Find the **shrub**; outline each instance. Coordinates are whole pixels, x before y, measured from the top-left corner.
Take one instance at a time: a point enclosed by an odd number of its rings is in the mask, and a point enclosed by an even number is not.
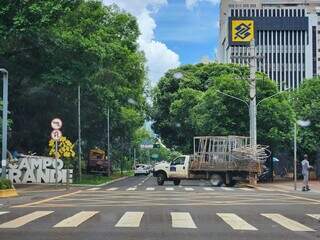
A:
[[[10,189],[12,188],[12,184],[10,180],[8,179],[6,179],[0,178],[0,190]]]

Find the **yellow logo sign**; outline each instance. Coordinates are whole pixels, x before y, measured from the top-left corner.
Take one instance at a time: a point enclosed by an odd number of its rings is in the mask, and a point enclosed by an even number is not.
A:
[[[249,42],[254,39],[254,21],[252,20],[232,20],[231,28],[232,38],[232,42],[241,42],[239,43]]]

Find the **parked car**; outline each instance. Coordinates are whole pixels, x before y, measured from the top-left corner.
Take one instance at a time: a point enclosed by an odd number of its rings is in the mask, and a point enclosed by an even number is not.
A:
[[[134,174],[135,176],[140,175],[148,175],[151,171],[151,169],[149,165],[143,164],[136,164],[134,168]]]

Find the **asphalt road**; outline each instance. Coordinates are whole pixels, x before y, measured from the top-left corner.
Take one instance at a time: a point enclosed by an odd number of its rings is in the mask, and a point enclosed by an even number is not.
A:
[[[17,240],[24,239],[43,240],[78,239],[138,240],[148,239],[175,240],[215,239],[219,240],[230,239],[298,239],[320,239],[320,194],[316,192],[304,193],[300,192],[282,191],[266,188],[253,189],[244,187],[234,188],[212,188],[207,181],[182,181],[182,186],[174,186],[170,181],[163,186],[157,186],[154,177],[139,176],[125,179],[103,187],[82,189],[66,194],[58,193],[50,198],[15,204],[0,206],[0,239]]]

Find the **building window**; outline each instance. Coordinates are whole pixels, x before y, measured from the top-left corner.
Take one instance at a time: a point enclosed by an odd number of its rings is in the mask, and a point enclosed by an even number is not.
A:
[[[317,41],[316,32],[316,28],[314,25],[312,28],[312,55],[313,71],[313,76],[316,76],[317,74],[317,60],[316,62],[317,54]]]

